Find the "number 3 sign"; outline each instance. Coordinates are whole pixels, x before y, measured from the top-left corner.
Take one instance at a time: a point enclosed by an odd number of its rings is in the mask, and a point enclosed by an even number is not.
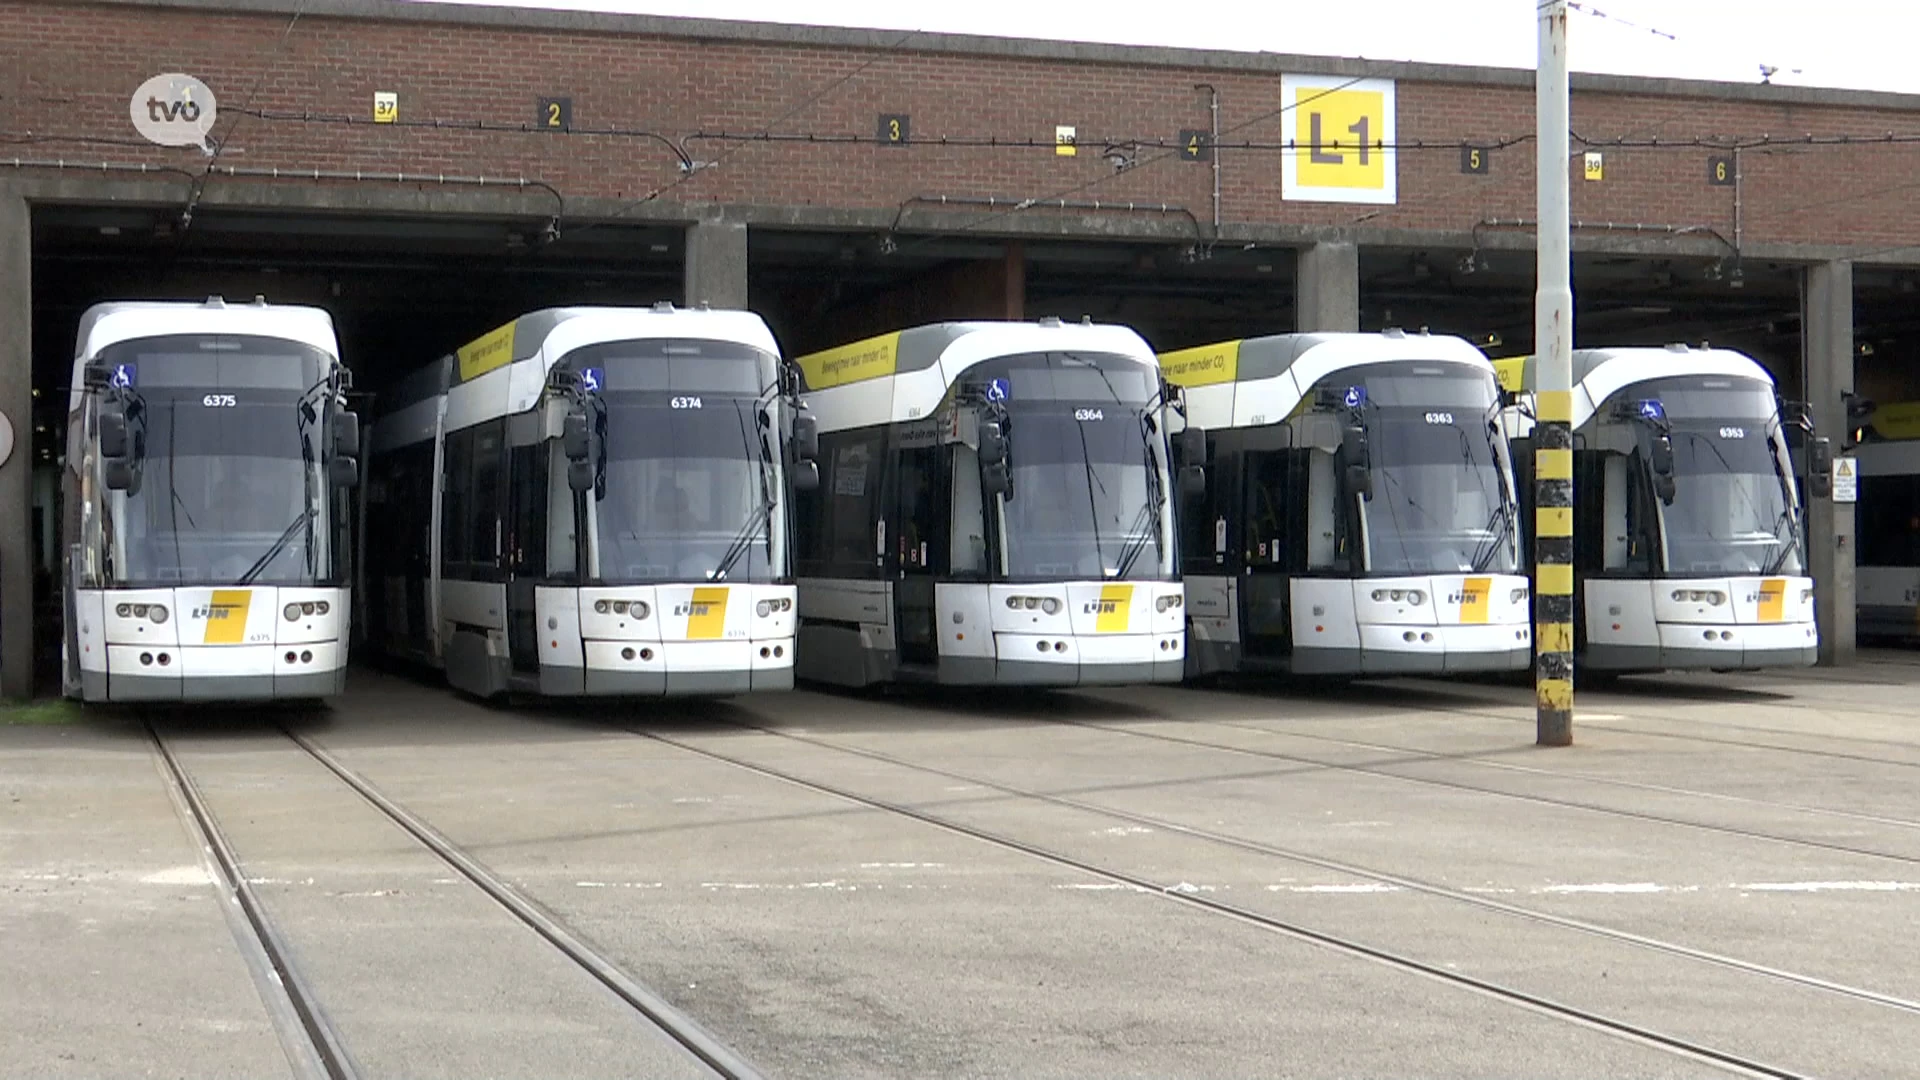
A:
[[[1282,95],[1288,151],[1282,158],[1284,200],[1382,204],[1396,203],[1395,86],[1392,80],[1295,75],[1282,75]]]

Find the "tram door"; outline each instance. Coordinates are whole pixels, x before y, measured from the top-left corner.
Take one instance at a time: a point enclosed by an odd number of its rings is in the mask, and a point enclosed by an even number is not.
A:
[[[1241,538],[1243,651],[1247,657],[1286,657],[1292,649],[1291,583],[1299,554],[1293,526],[1305,494],[1304,453],[1286,449],[1250,450],[1241,457],[1245,497],[1244,532]]]
[[[551,500],[549,477],[549,440],[511,447],[508,472],[507,629],[512,671],[520,673],[537,673],[539,668],[539,632],[536,613],[535,586],[548,578],[548,519]]]
[[[899,660],[905,664],[933,666],[938,662],[938,633],[936,625],[935,582],[946,566],[947,529],[942,509],[948,505],[947,449],[936,442],[929,445],[905,445],[896,450],[894,501],[894,535],[889,546],[895,571],[893,612]]]

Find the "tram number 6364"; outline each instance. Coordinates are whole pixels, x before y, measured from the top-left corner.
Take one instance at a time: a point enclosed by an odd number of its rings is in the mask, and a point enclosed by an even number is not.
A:
[[[1075,421],[1099,421],[1104,419],[1104,413],[1102,409],[1094,408],[1076,408],[1074,415]]]

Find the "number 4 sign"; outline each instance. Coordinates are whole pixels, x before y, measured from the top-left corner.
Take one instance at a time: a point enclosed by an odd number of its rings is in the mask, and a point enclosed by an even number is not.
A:
[[[1282,99],[1289,150],[1282,157],[1282,195],[1286,200],[1381,204],[1396,203],[1395,86],[1392,80],[1296,75],[1282,75]]]

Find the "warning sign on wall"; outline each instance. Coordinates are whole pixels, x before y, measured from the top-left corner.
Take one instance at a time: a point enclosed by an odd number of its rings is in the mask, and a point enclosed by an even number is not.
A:
[[[1836,457],[1833,461],[1832,486],[1832,500],[1837,503],[1857,503],[1857,484],[1858,476],[1857,459],[1850,457]]]

